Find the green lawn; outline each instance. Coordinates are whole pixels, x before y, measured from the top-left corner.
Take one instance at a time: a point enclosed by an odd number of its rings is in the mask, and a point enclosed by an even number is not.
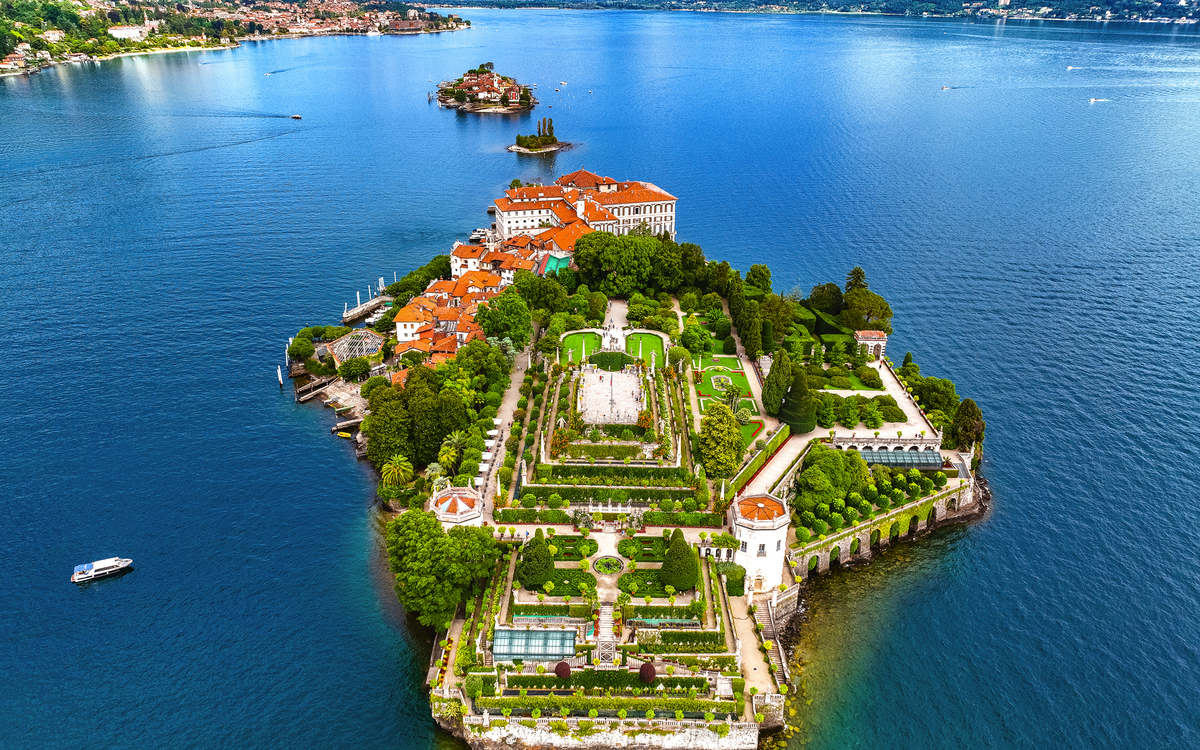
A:
[[[753,443],[762,433],[764,425],[762,421],[752,420],[746,424],[741,426],[741,431],[745,442],[748,448],[752,450]]]
[[[866,386],[857,376],[850,372],[849,378],[854,390],[872,390],[881,391],[886,389],[878,388],[871,388]]]
[[[665,362],[664,355],[663,340],[657,335],[645,333],[635,333],[626,337],[626,352],[635,357],[640,357],[649,365],[652,353],[654,354],[656,367],[662,367]]]
[[[753,415],[760,416],[760,412],[757,402],[751,398],[746,398],[739,401],[739,408],[745,408],[750,410]],[[708,405],[717,400],[713,399],[703,398],[700,401],[700,406],[701,414],[704,413]]]
[[[744,366],[740,358],[732,355],[719,355],[705,354],[702,359],[698,361],[693,357],[693,362],[694,368],[702,370],[714,367],[723,367],[731,370],[744,371]],[[718,347],[721,342],[717,341]]]
[[[600,349],[601,341],[599,334],[592,332],[577,332],[564,335],[560,353],[560,363],[565,365],[571,362],[578,363],[582,361],[589,355],[594,353]]]
[[[743,394],[750,395],[749,383],[745,373],[718,369],[706,369],[701,373],[702,381],[698,391],[698,396],[702,398],[719,398],[723,395],[713,385],[713,378],[719,376],[731,379],[733,383]]]

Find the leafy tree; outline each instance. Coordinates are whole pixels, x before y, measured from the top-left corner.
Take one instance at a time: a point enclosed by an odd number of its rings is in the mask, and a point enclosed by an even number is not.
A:
[[[913,391],[918,397],[923,408],[928,411],[933,410],[940,411],[945,414],[955,413],[959,406],[959,400],[952,381],[945,379],[931,377],[922,379],[913,385]]]
[[[402,454],[397,453],[385,462],[381,470],[381,480],[383,485],[387,487],[406,484],[413,478],[413,468],[411,462]]]
[[[739,466],[744,450],[743,440],[740,427],[732,411],[724,403],[712,403],[707,408],[701,422],[701,430],[699,440],[703,464],[707,475],[716,478],[732,476]]]
[[[315,347],[310,339],[296,337],[287,349],[287,354],[292,359],[302,361],[306,360],[314,356],[315,352]]]
[[[840,322],[845,326],[854,330],[877,330],[892,333],[890,322],[892,311],[884,298],[864,288],[858,288],[847,292],[843,299],[844,308],[839,315]]]
[[[690,546],[686,541],[681,530],[677,528],[673,533],[664,555],[662,567],[659,572],[659,580],[665,586],[672,586],[677,591],[685,591],[694,588],[698,579],[699,572],[697,559]]]
[[[529,306],[518,290],[511,286],[497,297],[481,305],[476,313],[476,320],[488,337],[510,338],[518,348],[524,348],[528,342],[532,331],[532,318]]]
[[[860,267],[856,266],[847,273],[845,288],[846,294],[856,290],[866,290],[869,285],[866,279],[865,271]]]
[[[910,351],[906,353],[902,363],[902,367],[906,367],[909,365],[913,364],[913,359],[912,352]]]
[[[500,556],[499,547],[488,530],[474,527],[455,527],[448,535],[432,513],[411,509],[389,523],[387,537],[389,561],[396,578],[397,595],[404,606],[416,614],[423,625],[434,627],[446,627],[468,590],[492,571]]]
[[[827,429],[833,427],[837,420],[837,411],[832,394],[822,394],[821,399],[822,403],[817,412],[816,420],[818,425]]]
[[[706,345],[711,339],[708,333],[700,326],[694,325],[686,328],[680,339],[680,343],[693,355],[701,355],[705,350]]]
[[[982,411],[973,400],[968,398],[963,400],[956,410],[951,430],[958,449],[968,449],[974,442],[983,442],[986,424],[983,419]]]
[[[710,320],[714,336],[719,339],[724,339],[731,334],[732,326],[732,321],[720,311],[719,311],[710,316]]]
[[[368,374],[372,365],[366,357],[358,357],[345,360],[338,368],[338,376],[345,380],[356,380]]]
[[[863,405],[861,417],[863,422],[866,427],[873,430],[878,428],[882,425],[884,420],[879,408],[878,403],[873,400],[869,400]]]
[[[762,403],[764,411],[771,416],[778,415],[785,396],[793,378],[792,369],[790,358],[785,350],[781,350],[773,360],[772,365],[764,384],[762,394]]]
[[[680,310],[685,313],[690,313],[695,311],[698,306],[698,302],[697,295],[693,292],[687,292],[680,297]]]
[[[762,328],[762,321],[755,315],[747,320],[745,330],[739,327],[739,334],[741,335],[743,347],[748,356],[755,358],[763,351]]]
[[[737,352],[737,348],[735,340],[731,334],[724,339],[722,346],[722,352],[726,355],[735,355]]]
[[[846,398],[843,401],[838,413],[839,422],[845,427],[853,429],[859,424],[860,418],[858,407],[853,398]]]
[[[690,351],[683,347],[671,347],[668,351],[668,361],[671,366],[676,366],[679,362],[689,360],[690,356]]]
[[[746,276],[745,282],[769,294],[771,291],[771,272],[768,266],[760,264],[753,264]]]
[[[706,294],[701,299],[699,305],[699,310],[704,313],[709,313],[722,310],[721,296],[715,292]]]
[[[843,301],[842,291],[836,284],[827,283],[822,285],[814,286],[809,294],[808,303],[815,309],[833,315],[839,313],[842,307]]]

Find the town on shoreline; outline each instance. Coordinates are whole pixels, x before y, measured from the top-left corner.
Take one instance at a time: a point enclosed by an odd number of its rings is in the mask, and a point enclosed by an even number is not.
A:
[[[908,353],[897,367],[886,353],[893,312],[858,267],[841,284],[821,283],[805,292],[774,292],[770,268],[754,264],[744,275],[728,263],[706,260],[700,246],[676,242],[676,197],[649,181],[619,181],[579,169],[549,185],[512,184],[490,209],[495,221],[420,268],[377,287],[336,325],[301,328],[287,346],[297,399],[336,409],[335,431],[378,469],[389,559],[401,604],[439,635],[427,675],[432,714],[441,726],[476,747],[756,748],[763,732],[786,738],[795,703],[806,699],[803,665],[790,661],[779,639],[802,606],[803,587],[815,575],[868,560],[882,549],[945,524],[977,518],[987,505],[986,483],[976,475],[986,426],[978,405],[957,395],[953,382],[924,373]]]
[[[96,0],[72,3],[49,3],[0,6],[0,75],[33,73],[56,64],[100,61],[124,56],[204,49],[225,49],[239,46],[240,42],[336,35],[406,35],[469,29],[471,22],[455,14],[442,15],[437,12],[396,2],[335,0],[313,3],[268,2],[251,5],[207,3],[199,7],[144,5]]]

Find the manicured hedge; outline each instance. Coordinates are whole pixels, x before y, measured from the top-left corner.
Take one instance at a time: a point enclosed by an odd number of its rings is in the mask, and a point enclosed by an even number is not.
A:
[[[790,435],[790,429],[787,424],[783,424],[767,443],[763,450],[758,452],[752,459],[731,481],[727,487],[726,498],[732,498],[752,479],[758,470],[762,467],[775,451]]]
[[[675,512],[667,513],[659,511],[648,511],[643,514],[643,520],[646,525],[657,526],[702,527],[721,527],[724,523],[724,515],[715,513],[697,513]]]
[[[513,604],[513,616],[565,617],[569,616],[569,605],[535,604]]]
[[[699,644],[720,645],[724,646],[725,642],[724,634],[718,631],[678,631],[666,630],[660,632],[660,638],[664,644]],[[686,648],[679,648],[674,651],[686,651]]]
[[[578,583],[583,582],[593,589],[596,587],[596,577],[587,571],[565,568],[556,568],[550,579],[555,585],[553,596],[571,595],[576,597],[579,593]]]
[[[569,514],[562,510],[544,510],[517,508],[507,508],[497,511],[499,523],[522,523],[571,524],[572,520]]]
[[[530,711],[537,708],[543,715],[558,714],[565,708],[570,715],[586,715],[590,709],[613,711],[625,709],[631,713],[643,714],[648,709],[654,710],[655,714],[667,718],[676,711],[688,713],[702,713],[709,712],[720,715],[728,714],[741,715],[743,705],[733,701],[700,700],[655,697],[633,698],[581,697],[569,696],[488,697],[478,699],[473,703],[477,709],[486,709],[497,714],[504,708]]]
[[[674,654],[660,654],[659,658],[665,661],[670,661],[685,665],[690,668],[717,671],[736,668],[737,663],[735,655],[717,655],[705,656]]]
[[[612,372],[621,371],[626,365],[636,363],[636,358],[622,352],[598,352],[588,357],[588,362],[595,365],[601,369]]]
[[[657,503],[664,499],[670,499],[679,502],[695,497],[695,491],[691,488],[648,488],[583,485],[568,486],[552,485],[525,485],[522,489],[522,495],[531,494],[544,503],[553,494],[557,494],[566,501],[573,504],[590,502],[605,503],[611,498],[616,502],[622,502],[622,497],[636,503]]]
[[[660,486],[691,486],[692,477],[686,470],[679,467],[616,467],[581,465],[566,466],[555,464],[539,464],[535,467],[539,481],[549,481],[558,477],[594,477],[601,478],[612,484],[621,484],[619,480],[627,478],[650,479],[661,482]]]
[[[622,460],[627,457],[633,459],[640,458],[642,453],[642,445],[628,445],[605,443],[599,444],[569,444],[566,454],[574,458],[588,458],[616,460]]]
[[[793,305],[793,321],[804,327],[810,334],[816,326],[816,316],[813,311],[801,305]]]
[[[557,548],[558,554],[553,558],[557,560],[578,560],[595,554],[599,547],[597,540],[580,536],[556,536],[548,539],[548,543]]]
[[[684,650],[690,653],[712,653],[717,654],[726,652],[726,648],[724,644],[697,644],[681,643],[679,644],[641,644],[641,649],[642,653],[655,654]]]
[[[510,675],[507,680],[509,688],[544,689],[564,690],[575,688],[591,689],[595,688],[614,689],[632,688],[647,689],[646,685],[641,682],[638,672],[622,670],[602,670],[586,669],[573,672],[565,681],[551,674],[539,675]],[[706,694],[709,689],[709,682],[703,678],[662,677],[655,680],[654,686],[663,685],[670,689],[681,687],[686,689],[694,688]]]
[[[812,310],[815,315],[815,333],[821,336],[823,340],[826,334],[833,335],[848,335],[853,339],[853,331],[841,325],[835,318],[824,312],[816,310]]]

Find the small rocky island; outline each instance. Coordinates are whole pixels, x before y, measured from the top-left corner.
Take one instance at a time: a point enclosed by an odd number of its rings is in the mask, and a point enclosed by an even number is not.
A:
[[[437,98],[439,106],[461,109],[468,112],[505,114],[530,111],[538,102],[533,98],[529,87],[520,85],[515,79],[494,73],[494,64],[488,61],[475,69],[469,70],[461,77],[453,81],[445,81],[439,84]]]
[[[525,136],[518,134],[515,140],[515,145],[509,146],[508,150],[515,153],[532,154],[540,154],[551,153],[571,148],[573,144],[558,140],[554,133],[553,118],[543,118],[537,122],[537,131],[536,135]]]

